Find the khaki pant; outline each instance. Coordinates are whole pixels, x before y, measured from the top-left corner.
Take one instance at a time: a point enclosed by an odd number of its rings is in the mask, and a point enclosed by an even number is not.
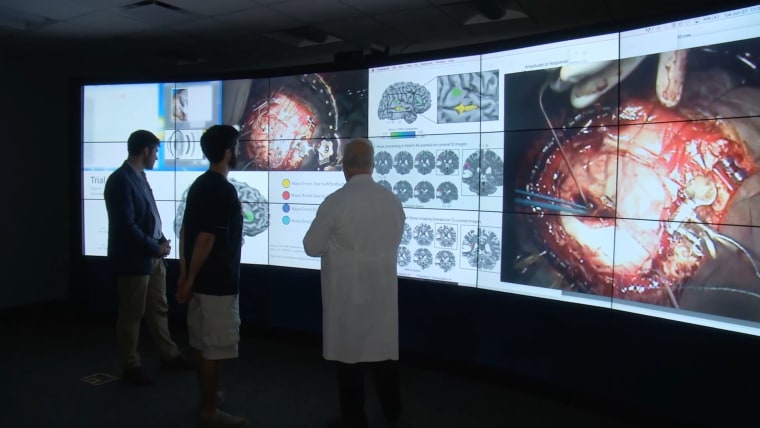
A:
[[[141,320],[144,319],[154,342],[157,346],[163,360],[174,358],[180,354],[176,345],[172,340],[169,333],[167,316],[168,306],[166,294],[166,270],[163,260],[156,258],[153,262],[151,275],[141,275],[118,277],[118,285],[120,302],[117,324],[117,335],[124,368],[133,368],[141,365],[138,348]]]

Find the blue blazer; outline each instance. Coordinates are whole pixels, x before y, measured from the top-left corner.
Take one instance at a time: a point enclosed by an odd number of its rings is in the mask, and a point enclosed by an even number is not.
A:
[[[107,255],[112,269],[117,276],[140,275],[150,275],[152,271],[152,259],[158,257],[161,242],[166,239],[162,236],[160,241],[153,238],[153,234],[156,221],[152,212],[150,198],[143,189],[142,178],[135,171],[132,166],[125,163],[110,175],[106,183],[104,193],[109,222]]]

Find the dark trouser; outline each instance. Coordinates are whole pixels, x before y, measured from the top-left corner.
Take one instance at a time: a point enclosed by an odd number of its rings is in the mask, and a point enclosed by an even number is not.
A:
[[[355,428],[367,428],[367,421],[364,406],[365,401],[364,386],[364,377],[365,371],[370,372],[379,401],[387,421],[393,423],[399,418],[401,411],[399,372],[399,361],[387,360],[378,362],[367,362],[351,364],[338,362],[337,366],[341,417],[346,427]]]
[[[162,360],[169,360],[180,354],[177,346],[170,336],[167,317],[168,305],[166,293],[166,268],[162,259],[154,258],[152,262],[152,271],[150,275],[123,276],[118,278],[119,298],[119,310],[117,324],[117,332],[118,340],[121,350],[122,361],[125,369],[141,366],[141,362],[138,347],[141,322],[144,318],[150,333],[159,350]]]

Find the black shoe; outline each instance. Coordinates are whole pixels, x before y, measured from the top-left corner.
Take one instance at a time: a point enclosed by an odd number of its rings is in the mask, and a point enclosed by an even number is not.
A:
[[[154,379],[148,375],[146,371],[142,369],[139,365],[138,367],[130,368],[124,370],[123,375],[123,379],[129,383],[134,385],[141,386],[146,386],[151,385],[155,383]]]
[[[161,361],[160,367],[161,371],[168,371],[191,370],[197,370],[198,366],[195,362],[182,355],[179,355],[169,360]]]

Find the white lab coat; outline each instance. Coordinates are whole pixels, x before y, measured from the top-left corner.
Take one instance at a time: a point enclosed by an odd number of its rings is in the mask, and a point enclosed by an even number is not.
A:
[[[321,286],[323,310],[323,354],[325,359],[349,363],[379,361],[398,358],[398,302],[397,253],[403,230],[405,215],[399,199],[390,191],[375,182],[369,174],[355,175],[340,189],[327,197],[318,209],[317,214],[303,240],[305,252],[312,257],[321,257]]]

